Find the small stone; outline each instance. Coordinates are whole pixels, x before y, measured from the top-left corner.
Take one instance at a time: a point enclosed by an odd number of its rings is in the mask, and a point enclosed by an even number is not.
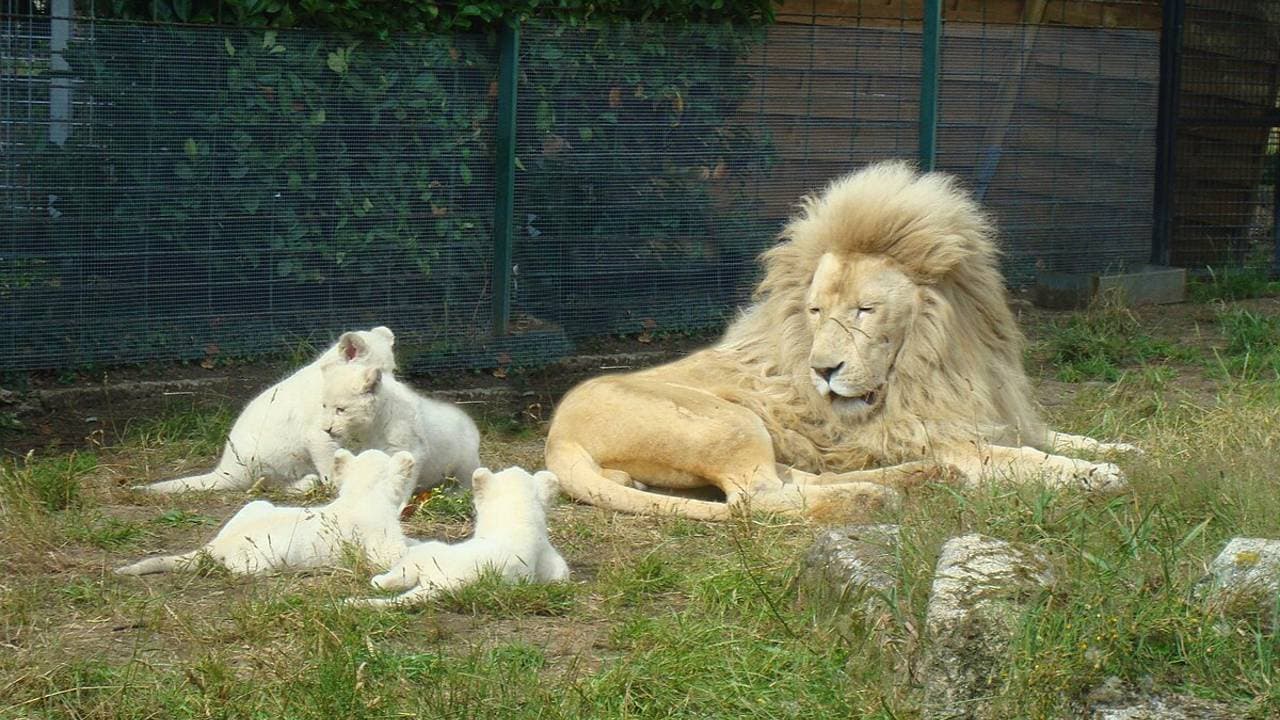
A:
[[[827,530],[819,535],[805,556],[800,580],[802,597],[807,601],[814,601],[861,614],[863,620],[874,626],[882,624],[891,614],[887,599],[896,588],[898,562],[899,526],[890,524],[848,526]]]
[[[1238,537],[1231,540],[1210,564],[1209,574],[1201,586],[1202,597],[1223,609],[1230,607],[1245,609],[1270,610],[1280,590],[1280,540]]]
[[[999,674],[1018,626],[1037,596],[1050,586],[1054,579],[1047,558],[1035,549],[976,534],[954,538],[944,544],[936,569],[926,616],[926,633],[930,643],[922,676],[924,680],[924,717],[933,720],[996,720],[997,716],[986,700],[1000,691]]]
[[[1183,695],[1165,694],[1136,690],[1116,678],[1110,679],[1084,697],[1083,710],[1078,716],[1083,720],[1226,720],[1233,716],[1226,704]]]

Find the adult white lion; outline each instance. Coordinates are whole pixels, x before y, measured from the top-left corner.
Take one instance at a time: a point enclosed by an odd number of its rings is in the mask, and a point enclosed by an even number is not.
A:
[[[1024,340],[1008,307],[991,225],[972,199],[946,174],[917,174],[908,164],[876,164],[832,183],[821,197],[809,198],[783,232],[783,241],[762,255],[765,273],[752,305],[738,317],[718,344],[668,365],[586,381],[566,395],[553,418],[546,447],[547,465],[573,498],[618,511],[721,520],[746,507],[825,520],[849,519],[897,498],[897,489],[947,468],[969,484],[994,476],[1039,478],[1052,485],[1109,490],[1124,486],[1118,467],[1050,453],[1124,451],[1133,447],[1050,431],[1041,423],[1022,364]],[[688,491],[711,486],[721,490],[727,503],[644,490]]]

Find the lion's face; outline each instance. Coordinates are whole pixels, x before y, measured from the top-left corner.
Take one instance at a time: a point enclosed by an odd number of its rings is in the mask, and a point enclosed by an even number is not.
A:
[[[820,397],[828,401],[836,412],[850,416],[869,416],[883,406],[893,365],[916,313],[919,292],[917,285],[890,260],[881,256],[862,255],[842,258],[828,252],[821,258],[807,294],[807,316],[813,339],[809,357],[811,380]]]

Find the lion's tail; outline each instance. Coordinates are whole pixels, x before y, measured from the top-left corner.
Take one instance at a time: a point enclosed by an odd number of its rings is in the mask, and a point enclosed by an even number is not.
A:
[[[550,438],[546,446],[547,467],[557,476],[562,490],[576,500],[610,510],[644,515],[677,516],[710,521],[726,521],[734,516],[733,508],[727,503],[697,500],[651,493],[622,485],[604,476],[601,467],[584,447],[578,443],[557,438]]]

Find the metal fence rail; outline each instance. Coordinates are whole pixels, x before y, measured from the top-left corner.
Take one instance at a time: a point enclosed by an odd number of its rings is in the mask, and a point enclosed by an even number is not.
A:
[[[870,160],[918,155],[923,42],[921,17],[878,10],[867,22],[744,30],[633,24],[589,31],[527,23],[518,39],[493,37],[398,38],[381,45],[319,33],[76,21],[59,78],[71,82],[76,102],[65,141],[50,139],[58,118],[24,95],[17,67],[46,68],[53,46],[37,35],[22,46],[6,39],[0,106],[5,129],[0,254],[0,351],[7,369],[262,353],[359,325],[389,324],[416,367],[479,367],[538,361],[571,352],[575,340],[589,335],[716,327],[746,298],[756,274],[755,255],[770,244],[799,196]],[[943,26],[936,130],[938,167],[959,174],[991,209],[1003,232],[1008,278],[1024,284],[1040,269],[1087,271],[1144,262],[1149,252],[1159,45],[1158,31],[998,24],[975,19]],[[505,119],[513,136],[510,152],[498,152]]]

